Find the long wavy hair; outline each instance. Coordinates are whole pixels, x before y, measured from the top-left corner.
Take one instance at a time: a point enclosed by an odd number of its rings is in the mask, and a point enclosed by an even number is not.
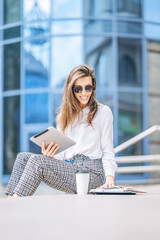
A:
[[[56,124],[60,127],[63,132],[65,131],[69,124],[71,124],[71,128],[74,121],[78,116],[78,121],[83,116],[82,109],[79,102],[75,96],[73,91],[73,87],[77,79],[84,77],[90,76],[92,80],[93,90],[87,105],[89,108],[89,110],[87,118],[87,123],[92,126],[92,121],[94,117],[95,117],[98,110],[98,102],[96,99],[96,92],[95,94],[96,86],[96,79],[94,75],[94,70],[91,66],[85,65],[82,65],[75,67],[70,73],[65,83],[63,90],[63,97],[62,102],[60,106],[57,110]]]

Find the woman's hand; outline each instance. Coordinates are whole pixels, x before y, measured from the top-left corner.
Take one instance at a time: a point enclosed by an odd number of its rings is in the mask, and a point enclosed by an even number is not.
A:
[[[46,148],[45,143],[45,141],[43,141],[42,144],[42,151],[41,151],[43,155],[48,157],[53,158],[56,152],[59,148],[58,144],[51,142]]]
[[[107,175],[106,177],[106,181],[104,185],[100,186],[100,188],[114,187],[115,186],[114,183],[114,177],[110,175]]]

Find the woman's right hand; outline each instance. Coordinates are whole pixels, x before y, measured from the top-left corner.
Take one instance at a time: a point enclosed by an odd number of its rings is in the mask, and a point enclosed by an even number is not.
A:
[[[42,144],[42,151],[41,151],[43,155],[48,157],[53,158],[56,152],[59,148],[58,144],[51,142],[46,148],[45,141],[43,141]]]

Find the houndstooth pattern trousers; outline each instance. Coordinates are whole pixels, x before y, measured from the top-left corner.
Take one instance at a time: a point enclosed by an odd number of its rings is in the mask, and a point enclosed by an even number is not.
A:
[[[78,154],[72,158],[72,161],[67,161],[58,160],[55,158],[50,158],[45,156],[41,154],[35,154],[28,152],[20,152],[17,156],[15,161],[10,179],[5,192],[6,195],[11,195],[11,196],[15,193],[21,196],[29,196],[33,195],[36,190],[41,182],[42,181],[51,187],[55,189],[69,193],[75,194],[77,192],[76,187],[76,172],[78,171],[89,172],[90,177],[89,180],[89,185],[88,190],[98,187],[103,184],[104,176],[103,166],[102,163],[102,159],[90,159],[86,155]]]

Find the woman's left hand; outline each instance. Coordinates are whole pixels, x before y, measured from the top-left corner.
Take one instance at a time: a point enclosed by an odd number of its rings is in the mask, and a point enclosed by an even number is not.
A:
[[[101,188],[114,187],[115,186],[114,183],[114,177],[110,175],[108,175],[106,176],[106,180],[105,184],[104,184],[101,186],[99,187]]]

